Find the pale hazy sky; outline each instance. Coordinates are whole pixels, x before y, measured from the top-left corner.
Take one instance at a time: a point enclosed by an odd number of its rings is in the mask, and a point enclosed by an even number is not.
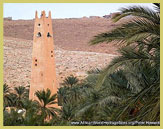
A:
[[[52,16],[52,18],[79,18],[85,16],[89,17],[90,16],[103,16],[111,13],[116,12],[122,7],[126,7],[134,5],[138,5],[147,7],[152,8],[153,8],[153,5],[150,3],[5,3],[4,6],[4,17],[12,17],[14,20],[19,19],[33,19],[35,15],[35,11],[37,10],[39,15],[42,10],[45,10],[47,15],[48,13],[47,11],[51,10]]]

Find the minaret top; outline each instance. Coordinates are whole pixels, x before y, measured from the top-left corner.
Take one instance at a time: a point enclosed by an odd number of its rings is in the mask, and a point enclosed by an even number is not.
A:
[[[49,11],[49,15],[48,18],[51,18],[51,11]]]
[[[40,18],[46,18],[46,15],[45,11],[43,11],[45,10],[41,11],[41,15]],[[38,17],[38,12],[36,10],[35,15],[35,19],[39,18]],[[51,11],[49,11],[49,16],[47,18],[51,18]]]
[[[46,17],[45,11],[41,11],[41,19],[42,17],[45,18],[45,15]]]
[[[36,10],[35,14],[35,18],[38,18],[38,14]]]

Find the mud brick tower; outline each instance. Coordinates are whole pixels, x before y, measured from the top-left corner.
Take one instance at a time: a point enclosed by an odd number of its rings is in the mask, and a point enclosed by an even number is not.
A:
[[[29,99],[31,99],[35,100],[36,98],[35,93],[36,91],[45,89],[45,91],[48,87],[51,90],[52,94],[57,93],[56,71],[55,66],[54,45],[53,40],[52,22],[51,17],[51,12],[49,12],[49,16],[47,18],[44,10],[41,12],[41,16],[42,17],[38,18],[37,10],[35,16],[34,32],[33,43],[32,62],[31,81],[30,88]]]

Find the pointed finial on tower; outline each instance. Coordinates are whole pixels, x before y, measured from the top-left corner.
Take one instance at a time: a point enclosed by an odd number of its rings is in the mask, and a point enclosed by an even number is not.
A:
[[[35,18],[38,18],[38,14],[36,9],[35,14]]]
[[[44,10],[43,12],[42,10],[41,14],[41,18],[44,17],[45,19],[46,16],[44,15],[46,15]]]
[[[51,18],[51,11],[49,11],[49,15],[48,18]]]

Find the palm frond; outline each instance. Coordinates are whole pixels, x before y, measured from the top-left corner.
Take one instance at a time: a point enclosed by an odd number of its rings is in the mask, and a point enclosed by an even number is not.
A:
[[[160,22],[160,17],[159,13],[157,13],[153,10],[149,8],[145,7],[137,6],[133,6],[126,8],[122,8],[120,9],[121,13],[121,15],[113,17],[114,21],[117,21],[124,17],[129,16],[135,16],[140,18],[144,18],[150,21],[152,21],[157,24],[161,23]]]
[[[92,39],[89,43],[92,45],[104,42],[106,42],[108,43],[113,41],[119,43],[123,44],[121,43],[135,42],[143,38],[143,36],[145,36],[144,39],[146,39],[152,36],[158,37],[160,34],[160,25],[150,21],[144,19],[136,18],[132,20],[123,24],[123,25],[110,31],[106,33],[99,34]]]
[[[155,60],[153,59],[152,59],[150,55],[148,53],[140,52],[139,52],[135,50],[130,47],[125,47],[123,48],[122,48],[119,50],[121,54],[121,56],[114,58],[110,63],[101,73],[101,74],[98,79],[96,87],[98,89],[103,83],[107,75],[112,73],[116,71],[118,69],[124,65],[126,65],[128,63],[137,63],[141,61],[147,60],[148,61]]]

